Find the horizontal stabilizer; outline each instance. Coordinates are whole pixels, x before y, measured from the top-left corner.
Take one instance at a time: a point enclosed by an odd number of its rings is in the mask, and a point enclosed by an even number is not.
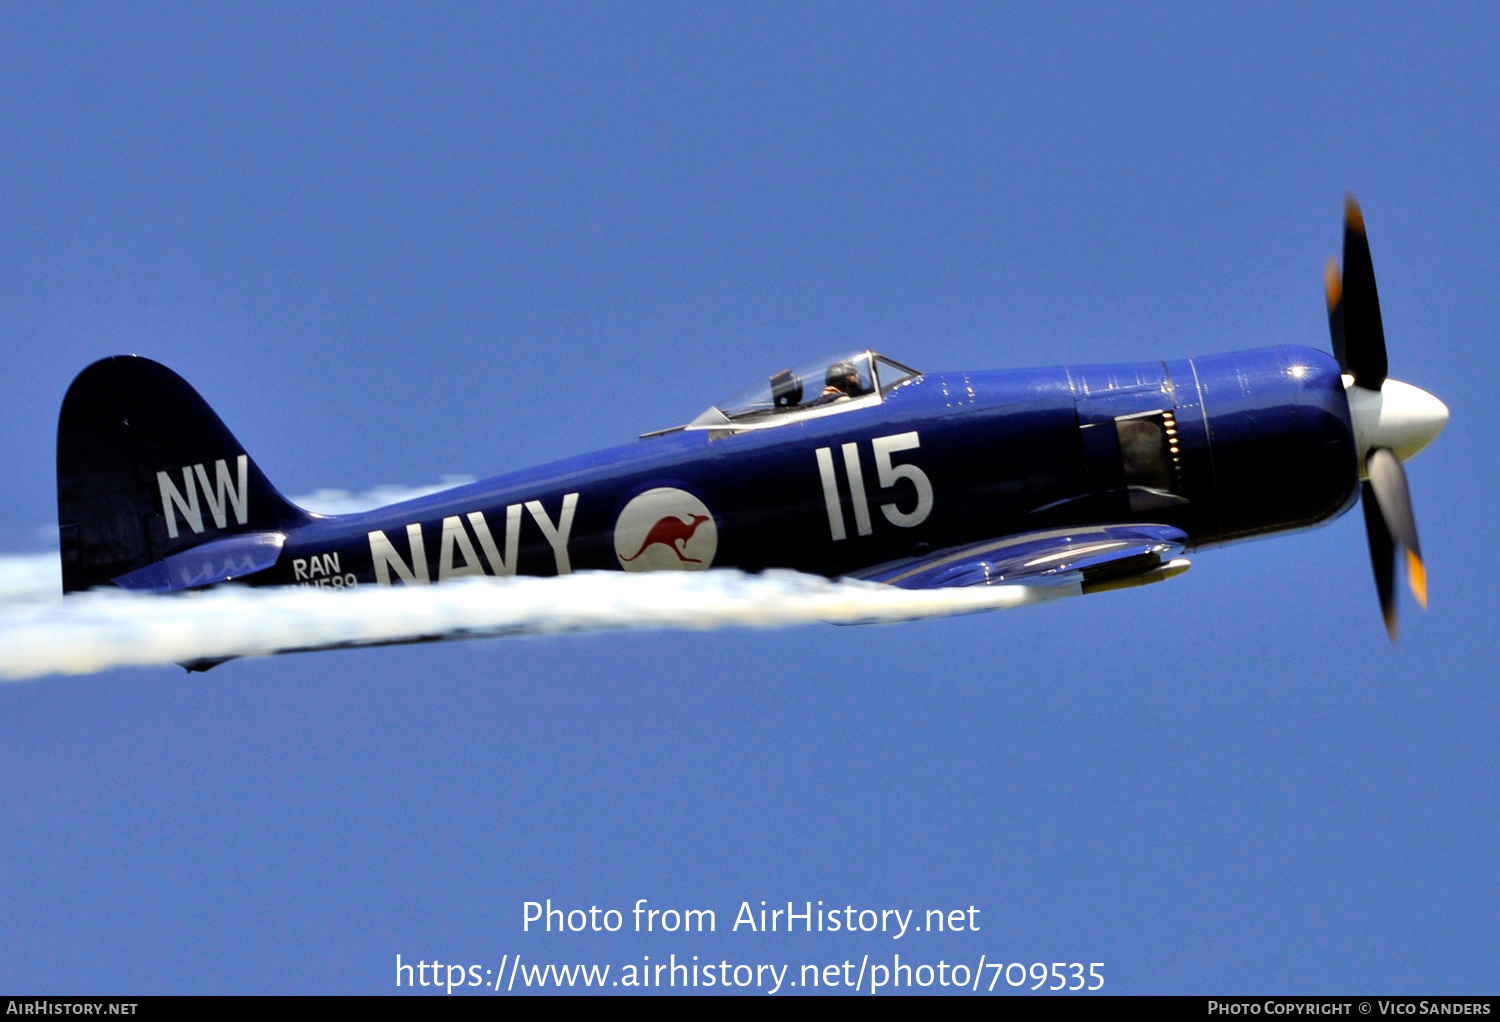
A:
[[[286,537],[281,532],[260,532],[234,536],[205,543],[117,577],[113,581],[115,585],[126,590],[162,593],[204,586],[246,577],[271,567],[277,562]]]

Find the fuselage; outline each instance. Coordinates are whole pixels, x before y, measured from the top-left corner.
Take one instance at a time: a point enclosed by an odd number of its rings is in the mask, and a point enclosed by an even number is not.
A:
[[[251,578],[252,583],[334,586],[436,582],[471,574],[549,575],[584,570],[729,567],[752,571],[778,566],[837,577],[897,559],[1015,533],[1087,523],[1153,522],[1177,526],[1199,548],[1319,524],[1350,508],[1359,490],[1359,465],[1346,390],[1333,357],[1308,347],[1280,346],[1183,360],[1036,369],[927,373],[893,387],[876,403],[750,431],[682,429],[361,514],[319,518],[290,532],[276,566]]]

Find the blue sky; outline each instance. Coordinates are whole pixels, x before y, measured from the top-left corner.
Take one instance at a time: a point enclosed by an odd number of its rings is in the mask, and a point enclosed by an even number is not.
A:
[[[199,388],[285,493],[428,484],[449,473],[482,476],[616,443],[683,419],[783,363],[858,344],[928,370],[1175,357],[1285,342],[1326,346],[1321,264],[1338,246],[1343,193],[1358,193],[1369,224],[1394,375],[1436,392],[1453,410],[1448,432],[1408,468],[1430,575],[1432,613],[1406,606],[1400,647],[1384,639],[1358,512],[1308,533],[1203,553],[1171,584],[998,614],[897,626],[585,636],[311,655],[228,664],[204,676],[157,668],[0,687],[0,987],[41,992],[380,992],[393,989],[394,960],[639,962],[643,955],[805,963],[910,952],[913,961],[1099,961],[1112,992],[1494,992],[1499,936],[1494,528],[1500,161],[1500,17],[1488,6],[600,6],[8,7],[0,28],[0,549],[39,550],[55,517],[55,413],[71,376],[98,356],[135,351],[171,365]],[[724,933],[741,900],[918,909],[980,906],[981,932],[884,939]],[[705,937],[521,933],[522,902],[550,897],[561,905],[713,907],[722,932]]]

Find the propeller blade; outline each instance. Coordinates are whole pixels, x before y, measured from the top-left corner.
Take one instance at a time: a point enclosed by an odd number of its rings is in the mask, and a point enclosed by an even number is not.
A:
[[[1373,570],[1384,623],[1392,644],[1397,641],[1398,621],[1394,587],[1395,559],[1395,542],[1387,528],[1371,483],[1367,481],[1362,484],[1362,503]]]
[[[1408,582],[1413,595],[1425,611],[1427,607],[1425,568],[1422,560],[1419,541],[1404,468],[1394,454],[1387,448],[1375,448],[1368,457],[1369,484],[1379,506],[1382,518],[1392,537],[1406,549]]]
[[[1345,330],[1343,304],[1343,290],[1342,277],[1336,257],[1330,256],[1325,269],[1325,290],[1327,301],[1329,324],[1333,352],[1342,373],[1349,373],[1345,344]]]
[[[1344,351],[1344,275],[1338,271],[1338,255],[1331,255],[1328,259],[1328,266],[1323,267],[1323,291],[1328,297],[1328,335],[1334,342],[1334,359],[1338,359],[1338,372],[1349,372],[1349,357]]]
[[[1345,357],[1341,362],[1354,377],[1355,384],[1378,392],[1387,377],[1388,365],[1385,341],[1373,266],[1362,213],[1352,193],[1346,200],[1346,213],[1341,308]],[[1330,324],[1332,328],[1333,311],[1330,307]]]

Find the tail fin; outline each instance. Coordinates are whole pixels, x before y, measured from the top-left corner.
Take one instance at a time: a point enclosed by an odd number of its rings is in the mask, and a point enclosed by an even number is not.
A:
[[[89,365],[73,382],[64,398],[58,428],[58,503],[64,593],[106,585],[119,576],[206,541],[254,531],[283,531],[312,520],[308,514],[287,501],[269,482],[211,408],[183,379],[159,363],[136,356],[114,356]]]

